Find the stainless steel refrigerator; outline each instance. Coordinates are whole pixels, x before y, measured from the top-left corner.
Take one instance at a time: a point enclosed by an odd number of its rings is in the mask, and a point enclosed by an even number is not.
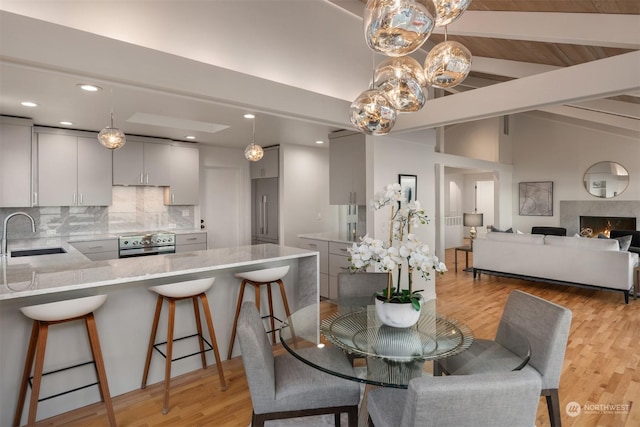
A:
[[[279,244],[279,236],[278,225],[279,221],[278,202],[278,178],[261,178],[252,180],[252,244],[272,243]]]

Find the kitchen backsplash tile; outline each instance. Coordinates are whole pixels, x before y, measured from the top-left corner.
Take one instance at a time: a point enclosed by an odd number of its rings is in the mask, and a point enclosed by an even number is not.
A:
[[[68,236],[94,234],[116,234],[125,232],[179,229],[194,229],[194,206],[164,206],[164,189],[160,187],[113,187],[112,205],[107,207],[88,206],[25,208],[0,208],[0,221],[8,215],[17,211],[23,211],[29,214],[34,218],[36,225],[36,233],[31,233],[30,222],[27,218],[18,216],[11,219],[8,234],[9,239],[55,236]],[[183,215],[187,211],[188,216]]]

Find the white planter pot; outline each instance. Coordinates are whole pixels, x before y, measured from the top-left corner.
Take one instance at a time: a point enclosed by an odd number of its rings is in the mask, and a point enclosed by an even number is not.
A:
[[[416,311],[411,303],[389,303],[375,299],[376,309],[376,313],[383,324],[389,326],[397,328],[407,328],[413,326],[418,320],[420,316],[420,310]],[[419,303],[422,307],[422,298]]]

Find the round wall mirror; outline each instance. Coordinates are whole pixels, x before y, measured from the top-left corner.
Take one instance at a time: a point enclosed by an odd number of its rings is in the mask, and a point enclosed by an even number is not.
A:
[[[629,177],[627,169],[618,163],[609,161],[595,163],[595,164],[588,168],[584,176],[584,185],[586,190],[593,196],[601,198],[612,198],[618,196],[627,188],[629,181]]]

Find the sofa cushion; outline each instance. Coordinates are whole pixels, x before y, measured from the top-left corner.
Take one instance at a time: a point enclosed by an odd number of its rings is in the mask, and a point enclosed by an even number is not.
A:
[[[531,230],[531,234],[554,235],[559,236],[566,236],[566,228],[561,227],[539,226],[533,226]]]
[[[602,239],[578,237],[567,237],[548,235],[544,237],[544,242],[546,245],[557,246],[566,246],[577,247],[585,249],[596,250],[619,251],[619,245],[617,240],[613,239]]]
[[[632,236],[631,243],[631,247],[640,247],[640,231],[634,230],[611,230],[610,232],[610,236],[611,238],[615,238],[623,236],[630,235]]]
[[[501,241],[517,243],[522,243],[535,244],[544,245],[544,235],[523,234],[503,233],[487,233],[486,238],[490,240],[497,241]]]
[[[617,240],[619,243],[619,247],[621,251],[628,251],[631,245],[632,239],[632,235],[624,235],[616,237],[609,237],[601,233],[598,236],[599,239],[606,239]]]

